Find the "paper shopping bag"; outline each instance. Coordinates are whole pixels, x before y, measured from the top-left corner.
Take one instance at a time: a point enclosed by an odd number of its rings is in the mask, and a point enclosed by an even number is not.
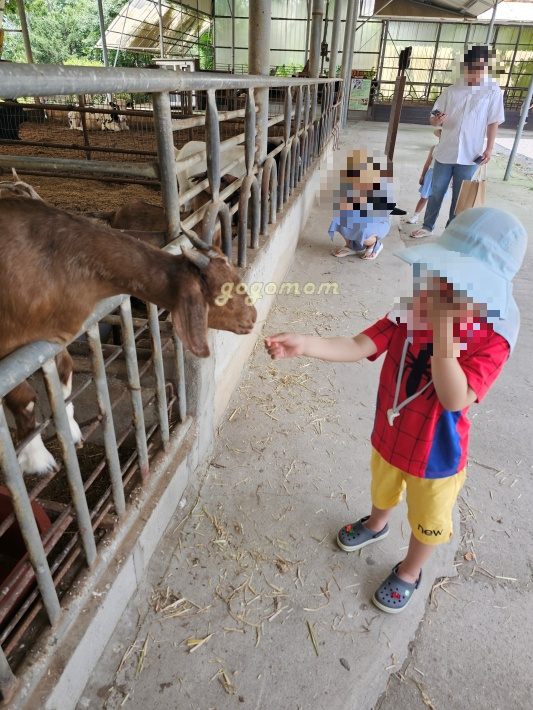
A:
[[[455,209],[456,215],[467,209],[484,206],[485,202],[487,180],[486,179],[486,166],[481,166],[476,172],[471,180],[463,180]]]

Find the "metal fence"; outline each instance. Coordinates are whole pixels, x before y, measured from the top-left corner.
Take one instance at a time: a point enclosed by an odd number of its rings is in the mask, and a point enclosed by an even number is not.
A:
[[[83,585],[72,592],[72,585],[82,571],[102,563],[101,546],[120,535],[125,517],[131,512],[136,490],[164,468],[167,445],[183,437],[192,422],[188,404],[196,395],[186,377],[187,363],[181,344],[165,314],[151,304],[133,314],[129,297],[120,296],[100,302],[69,348],[75,360],[75,378],[72,394],[64,401],[54,358],[62,347],[44,341],[25,346],[0,361],[0,463],[4,514],[0,521],[0,545],[16,536],[20,557],[7,562],[0,584],[0,695],[7,701],[14,691],[17,669],[34,641],[54,627],[54,635],[61,643],[61,619],[66,602],[89,593]],[[204,240],[211,242],[217,218],[221,222],[223,250],[232,259],[231,213],[238,213],[236,264],[243,268],[259,246],[259,234],[265,233],[323,148],[338,132],[337,120],[341,98],[340,81],[182,74],[156,71],[31,66],[0,67],[0,93],[5,96],[109,94],[142,93],[150,95],[157,159],[130,162],[0,155],[0,165],[52,174],[106,177],[147,178],[160,184],[162,201],[168,225],[165,249],[175,254],[181,247],[180,203],[208,187],[212,199],[182,223],[189,228],[201,222]],[[14,442],[1,398],[28,377],[38,392],[42,424],[24,441]],[[17,457],[29,440],[39,433],[61,464],[57,471],[43,477],[23,477]],[[173,120],[169,91],[207,92],[204,113]],[[221,190],[220,151],[223,146],[243,146],[244,176]],[[176,134],[198,127],[205,131],[205,149],[176,164],[174,152]],[[180,170],[205,160],[208,177],[179,196],[176,177]],[[245,107],[220,113],[216,94],[237,89],[245,92]],[[84,448],[77,452],[71,438],[66,407],[74,401],[84,436]],[[273,106],[283,94],[283,111],[272,114],[255,106],[255,87],[269,88]],[[242,131],[221,143],[221,124],[234,119],[242,120]],[[266,154],[268,129],[278,128],[279,146]],[[231,209],[225,201],[235,193],[239,197]],[[108,343],[112,330],[120,330],[120,338]],[[14,550],[11,541],[2,550]],[[157,453],[157,473],[152,464]]]

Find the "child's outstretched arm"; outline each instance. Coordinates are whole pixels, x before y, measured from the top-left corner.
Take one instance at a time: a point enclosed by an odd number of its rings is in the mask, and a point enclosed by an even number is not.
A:
[[[356,362],[376,354],[377,348],[373,340],[366,335],[362,333],[352,338],[326,338],[307,336],[296,333],[281,333],[265,338],[265,346],[272,359],[281,359],[299,356],[305,356],[335,362]]]

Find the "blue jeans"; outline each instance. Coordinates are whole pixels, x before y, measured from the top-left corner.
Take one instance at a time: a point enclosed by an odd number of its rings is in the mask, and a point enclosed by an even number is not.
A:
[[[431,189],[431,194],[429,198],[424,217],[423,228],[432,231],[438,218],[441,206],[452,179],[453,177],[453,186],[452,197],[449,216],[446,226],[455,218],[454,214],[457,201],[463,180],[471,180],[478,166],[476,164],[472,165],[448,164],[441,163],[435,160],[433,170],[433,175]]]

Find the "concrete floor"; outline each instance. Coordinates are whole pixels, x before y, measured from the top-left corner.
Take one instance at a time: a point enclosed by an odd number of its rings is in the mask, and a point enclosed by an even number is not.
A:
[[[422,586],[403,615],[381,614],[370,602],[372,592],[404,553],[409,535],[403,504],[394,516],[391,535],[380,544],[349,556],[333,543],[338,527],[367,513],[369,506],[369,441],[380,364],[336,364],[300,359],[273,363],[259,343],[231,403],[211,461],[194,477],[152,561],[148,575],[129,605],[79,703],[78,709],[195,710],[243,708],[247,710],[465,710],[531,709],[532,620],[531,589],[533,566],[530,511],[533,507],[531,389],[532,312],[527,300],[532,288],[532,248],[514,288],[522,313],[522,331],[515,353],[487,398],[471,410],[473,426],[468,477],[456,514],[455,536],[426,565]],[[262,331],[268,335],[285,329],[330,336],[356,333],[388,311],[403,266],[392,253],[409,241],[407,226],[397,221],[377,262],[333,258],[327,232],[329,217],[325,208],[314,208],[286,281],[301,283],[337,282],[339,295],[280,295]],[[429,127],[401,126],[394,159],[398,203],[410,211],[416,204],[419,173],[434,137]],[[517,169],[509,183],[502,183],[505,155],[495,155],[489,169],[488,202],[511,211],[531,229],[532,179]],[[386,132],[384,124],[351,123],[340,140],[383,148]]]

